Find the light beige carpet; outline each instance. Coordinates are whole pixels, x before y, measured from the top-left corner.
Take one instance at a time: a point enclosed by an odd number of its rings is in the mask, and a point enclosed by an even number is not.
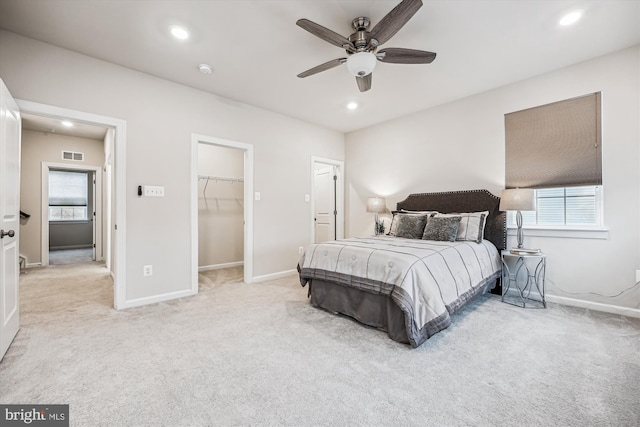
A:
[[[200,292],[198,296],[122,311],[112,309],[113,290],[107,270],[95,263],[29,270],[21,279],[21,330],[0,366],[0,403],[69,403],[72,426],[340,425],[359,426],[640,426],[640,320],[553,305],[546,310],[527,310],[501,303],[497,297],[485,295],[455,318],[453,325],[415,350],[392,341],[382,332],[365,327],[351,320],[311,307],[296,277],[249,285],[241,283],[241,269],[213,271],[200,275]]]

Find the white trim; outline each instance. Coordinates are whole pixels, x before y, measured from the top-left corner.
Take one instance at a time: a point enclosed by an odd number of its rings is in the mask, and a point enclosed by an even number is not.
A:
[[[244,150],[244,263],[244,283],[251,283],[253,279],[253,249],[254,227],[253,222],[254,160],[253,145],[245,143],[207,136],[193,133],[191,137],[191,213],[191,275],[192,292],[197,293],[198,289],[198,273],[199,269],[198,262],[198,144],[200,143]]]
[[[318,164],[335,166],[337,170],[337,179],[338,183],[336,187],[336,209],[338,212],[336,219],[336,239],[340,239],[344,238],[344,219],[345,215],[344,200],[344,187],[345,183],[344,174],[344,161],[313,156],[311,158],[311,177],[310,186],[311,190],[310,199],[311,231],[309,244],[315,242],[315,183],[315,165]]]
[[[563,305],[578,307],[588,309],[631,317],[640,318],[640,309],[633,308],[600,303],[553,295],[546,294],[546,301],[556,303]]]
[[[545,301],[562,305],[583,308],[603,312],[631,317],[640,318],[640,309],[613,305],[566,297],[556,295],[552,295],[545,293]],[[532,296],[534,301],[541,300],[540,294],[535,291],[531,291],[530,295]],[[512,289],[513,293],[517,298],[517,292]]]
[[[586,228],[582,229],[556,228],[529,228],[523,227],[523,232],[524,236],[537,237],[569,238],[592,239],[598,239],[605,240],[609,239],[609,229],[590,229]],[[517,227],[508,227],[507,232],[507,236],[516,236],[517,232]]]
[[[217,264],[205,266],[199,266],[198,269],[199,272],[229,268],[244,265],[244,261],[236,261],[238,262],[233,262]]]
[[[126,121],[121,119],[98,115],[30,101],[15,99],[22,112],[59,119],[70,119],[78,122],[111,128],[115,130],[113,149],[115,153],[113,157],[114,180],[115,184],[113,189],[115,208],[115,218],[111,218],[110,212],[107,212],[106,219],[109,226],[110,233],[113,233],[114,255],[116,261],[112,263],[114,270],[114,309],[122,309],[127,305],[126,296],[126,184]]]
[[[288,270],[275,273],[268,274],[254,277],[253,280],[254,283],[263,282],[271,280],[279,279],[287,277],[298,274],[298,271],[295,269],[291,270]]]
[[[96,231],[94,243],[101,256],[96,256],[96,261],[102,261],[104,253],[101,235],[95,227],[100,226],[100,231],[102,231],[102,223],[103,219],[102,210],[102,167],[98,166],[79,165],[64,163],[41,162],[41,260],[42,266],[48,266],[50,245],[49,238],[49,210],[48,201],[49,173],[51,169],[62,169],[78,171],[89,171],[93,172],[96,180],[94,198],[96,210],[96,216],[92,225]],[[87,216],[92,215],[91,209],[87,206]]]
[[[33,268],[40,267],[43,265],[39,262],[35,262],[37,263],[27,263],[25,267],[28,268]]]
[[[175,299],[191,296],[197,293],[190,290],[185,290],[173,292],[157,295],[135,299],[130,300],[126,300],[123,306],[122,306],[117,309],[124,309],[142,306]]]

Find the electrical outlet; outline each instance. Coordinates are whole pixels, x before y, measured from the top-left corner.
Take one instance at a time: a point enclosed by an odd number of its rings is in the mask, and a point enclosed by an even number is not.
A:
[[[304,250],[304,248],[305,247],[301,246],[299,248],[299,253],[300,255],[303,254]]]
[[[144,266],[143,267],[143,276],[147,277],[148,276],[152,276],[153,272],[153,268],[152,265],[146,265]]]

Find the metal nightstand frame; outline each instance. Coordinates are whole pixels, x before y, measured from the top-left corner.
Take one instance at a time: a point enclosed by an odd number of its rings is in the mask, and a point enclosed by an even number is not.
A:
[[[546,257],[544,254],[513,254],[506,250],[501,252],[502,268],[502,288],[501,301],[510,304],[525,308],[546,308],[545,291]],[[518,295],[514,298],[507,295],[513,283]],[[531,295],[534,286],[538,293],[540,299],[532,298]],[[537,263],[533,264],[530,260],[537,260]],[[520,283],[524,282],[523,286],[518,285],[520,277]],[[526,273],[526,283],[525,278],[523,272]]]

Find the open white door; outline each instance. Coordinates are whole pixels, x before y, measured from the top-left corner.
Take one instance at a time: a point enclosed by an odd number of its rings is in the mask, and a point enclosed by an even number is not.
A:
[[[20,113],[16,103],[2,80],[0,78],[0,360],[3,358],[19,329],[19,247],[18,243],[20,194],[19,189],[20,179],[20,138],[21,132]]]

